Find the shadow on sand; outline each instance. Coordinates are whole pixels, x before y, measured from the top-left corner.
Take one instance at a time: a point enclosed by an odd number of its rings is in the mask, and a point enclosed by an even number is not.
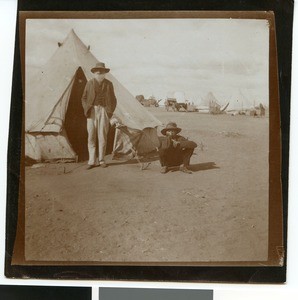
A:
[[[132,164],[137,164],[139,163],[137,159],[135,158],[133,158],[133,159],[121,161],[117,160],[113,160],[109,162],[108,163],[109,166],[125,165]],[[158,155],[150,155],[152,156],[145,157],[141,157],[140,160],[141,163],[150,163],[154,161],[158,161],[159,159]]]
[[[217,167],[215,163],[216,162],[206,162],[206,163],[190,165],[188,168],[190,171],[195,172],[210,170],[215,169],[219,169],[218,165]],[[179,171],[179,167],[170,167],[169,170],[171,172]]]
[[[216,162],[205,162],[207,163],[192,164],[187,168],[193,172],[203,171],[208,170],[215,169],[219,169],[218,165],[217,167],[215,163]],[[172,172],[179,171],[179,166],[174,166],[176,167],[169,167],[169,171]]]
[[[215,162],[207,162],[203,163],[193,164],[189,166],[189,170],[190,170],[193,172],[203,171],[208,170],[215,169],[219,169]],[[130,159],[132,160],[122,161],[115,161],[115,160],[109,163],[109,166],[123,165],[132,164],[138,164],[138,163],[137,159]],[[159,160],[159,157],[155,155],[156,156],[144,157],[140,159],[141,163],[148,163]],[[169,167],[169,171],[173,172],[178,171],[179,171],[179,166],[175,167]]]
[[[205,162],[207,163],[202,163],[190,165],[189,168],[191,171],[195,172],[208,170],[213,169],[219,169],[219,167],[215,165],[217,164],[214,162]]]

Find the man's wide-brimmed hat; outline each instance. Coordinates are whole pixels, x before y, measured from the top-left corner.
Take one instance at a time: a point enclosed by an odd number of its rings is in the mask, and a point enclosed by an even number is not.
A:
[[[106,68],[104,63],[100,62],[98,62],[97,64],[96,62],[95,68],[94,66],[91,70],[92,73],[96,73],[94,72],[99,71],[106,73],[107,73],[111,70],[108,68]]]
[[[166,132],[170,130],[175,131],[177,132],[175,133],[179,133],[181,130],[182,129],[176,126],[178,125],[174,122],[169,122],[164,129],[161,130],[161,133],[164,135],[166,135]]]

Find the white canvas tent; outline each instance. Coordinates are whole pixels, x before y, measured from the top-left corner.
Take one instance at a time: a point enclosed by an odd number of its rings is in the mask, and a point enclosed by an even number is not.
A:
[[[218,100],[213,93],[214,92],[208,92],[208,94],[204,97],[201,100],[201,102],[199,106],[199,109],[207,111],[212,114],[217,114],[222,112],[221,109],[222,106],[221,105]]]
[[[238,111],[248,110],[254,107],[254,102],[251,96],[246,92],[240,89],[238,89],[230,96],[228,100],[229,102],[228,110],[231,111],[231,110]]]
[[[175,92],[174,93],[174,97],[177,101],[179,103],[184,103],[186,99],[185,94],[183,91],[177,91]]]
[[[25,156],[37,161],[62,159],[75,160],[84,160],[88,158],[86,121],[81,104],[81,98],[86,82],[93,77],[90,70],[98,61],[78,37],[72,29],[63,43],[59,43],[59,47],[49,61],[32,76],[27,75],[25,86]],[[108,135],[115,155],[129,154],[136,149],[140,154],[152,151],[159,144],[156,127],[162,123],[142,106],[128,90],[109,73],[105,77],[113,83],[116,97],[118,102],[114,115],[124,126],[115,130],[114,135]]]

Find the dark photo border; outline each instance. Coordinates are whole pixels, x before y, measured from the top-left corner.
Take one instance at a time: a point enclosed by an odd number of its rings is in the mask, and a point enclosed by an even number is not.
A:
[[[186,281],[251,283],[255,282],[270,283],[281,283],[286,281],[286,255],[287,233],[288,183],[290,104],[291,70],[292,29],[293,17],[293,2],[289,0],[277,1],[233,0],[189,1],[185,3],[181,1],[104,1],[72,1],[71,5],[66,1],[49,1],[43,2],[30,0],[24,1],[19,0],[18,7],[12,92],[11,103],[10,126],[8,153],[7,198],[5,276],[12,278],[65,279],[85,279],[155,281]],[[79,11],[77,12],[97,11],[101,12],[126,11],[161,12],[190,11],[241,11],[245,12],[258,11],[273,11],[275,18],[275,31],[277,47],[278,74],[273,75],[277,78],[272,93],[280,98],[279,107],[273,108],[281,115],[275,114],[274,131],[281,131],[281,150],[279,146],[275,155],[281,155],[281,163],[273,169],[281,171],[282,190],[277,189],[273,191],[282,193],[283,216],[282,225],[283,231],[278,234],[283,241],[284,248],[280,249],[284,262],[283,266],[246,266],[242,267],[232,266],[143,266],[95,265],[90,266],[74,265],[63,266],[11,265],[15,243],[20,242],[16,238],[17,228],[24,220],[22,213],[24,209],[24,203],[19,203],[20,192],[23,185],[21,172],[22,142],[23,125],[22,120],[23,113],[22,102],[23,94],[21,70],[21,60],[22,50],[19,43],[21,35],[19,23],[21,21],[19,12],[42,12],[58,11],[65,12]],[[279,178],[279,174],[271,174],[276,182]],[[270,212],[271,224],[277,225]],[[270,140],[270,151],[275,149]],[[271,161],[270,166],[276,162]]]
[[[92,291],[91,287],[79,287],[45,286],[36,286],[28,285],[30,286],[10,285],[0,285],[0,298],[7,300],[23,299],[38,300],[53,300],[51,299],[60,300],[91,300],[92,296]]]

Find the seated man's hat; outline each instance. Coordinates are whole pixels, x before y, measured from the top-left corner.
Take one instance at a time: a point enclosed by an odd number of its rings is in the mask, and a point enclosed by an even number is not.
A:
[[[166,132],[170,130],[173,130],[177,132],[175,133],[179,133],[181,130],[182,129],[176,126],[178,125],[174,122],[169,122],[164,129],[161,130],[161,133],[164,135],[166,135]]]

